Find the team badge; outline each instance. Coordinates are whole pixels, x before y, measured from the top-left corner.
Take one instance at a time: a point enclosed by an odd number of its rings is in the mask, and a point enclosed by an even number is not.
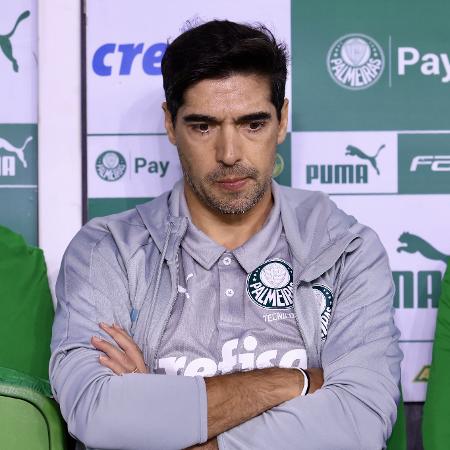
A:
[[[275,178],[279,176],[283,171],[285,167],[285,163],[283,157],[280,155],[282,154],[277,153],[276,155],[272,177]]]
[[[247,280],[247,293],[251,300],[259,306],[268,309],[289,309],[293,307],[293,273],[292,269],[288,263],[281,259],[272,259],[265,262],[248,275]]]
[[[106,181],[115,181],[121,178],[124,174],[126,170],[126,162],[123,156],[118,152],[113,150],[109,150],[104,152],[97,158],[96,163],[96,170],[99,177]]]
[[[322,340],[325,340],[327,336],[329,322],[330,320],[334,297],[332,291],[327,287],[323,285],[312,285],[316,299],[320,302],[321,322],[321,336]]]
[[[329,51],[327,57],[327,68],[333,80],[342,87],[352,90],[358,90],[368,88],[377,82],[382,75],[385,63],[383,51],[380,45],[371,37],[361,34],[350,34],[340,38],[334,42]]]

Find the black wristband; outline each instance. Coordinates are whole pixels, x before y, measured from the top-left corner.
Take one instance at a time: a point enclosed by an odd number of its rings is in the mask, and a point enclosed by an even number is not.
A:
[[[307,371],[305,370],[303,371],[306,376],[306,377],[308,381],[308,385],[304,395],[307,395],[308,394],[310,389],[311,383],[310,377]]]

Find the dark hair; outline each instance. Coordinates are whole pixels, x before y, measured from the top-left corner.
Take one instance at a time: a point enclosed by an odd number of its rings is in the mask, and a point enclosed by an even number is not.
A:
[[[213,20],[189,29],[176,38],[167,48],[161,64],[166,101],[174,123],[179,108],[183,103],[184,92],[193,84],[205,79],[218,79],[227,77],[235,73],[243,73],[263,75],[268,77],[271,85],[271,101],[275,106],[279,121],[284,100],[287,71],[287,52],[285,43],[278,43],[272,33],[263,25],[251,26],[232,22],[225,20]]]

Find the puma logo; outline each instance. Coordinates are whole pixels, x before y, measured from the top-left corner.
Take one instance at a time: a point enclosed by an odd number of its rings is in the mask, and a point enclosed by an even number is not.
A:
[[[187,288],[185,288],[180,285],[179,284],[177,289],[178,293],[184,294],[188,300],[190,298],[189,294],[186,289]]]
[[[24,168],[27,168],[27,162],[24,156],[24,150],[28,143],[34,139],[30,135],[25,141],[22,147],[18,148],[14,146],[4,138],[0,138],[0,150],[4,150],[11,153],[14,153],[21,162]]]
[[[190,299],[190,297],[189,293],[188,293],[186,288],[180,285],[179,284],[177,289],[178,293],[180,293],[185,295],[187,299]],[[193,273],[189,273],[186,278],[186,285],[188,281],[188,280],[194,276],[194,274]]]
[[[376,159],[378,156],[380,152],[385,146],[385,144],[384,144],[379,147],[379,148],[377,152],[374,156],[370,156],[365,153],[361,150],[355,146],[349,145],[346,148],[347,152],[345,153],[346,155],[355,156],[359,157],[359,158],[368,160],[371,164],[379,176],[380,172],[377,165]]]
[[[17,61],[13,55],[13,51],[11,42],[10,38],[12,37],[16,30],[20,22],[30,16],[30,11],[26,10],[18,18],[11,32],[5,35],[0,35],[0,47],[7,59],[11,61],[13,68],[14,72],[18,72],[19,68]]]
[[[406,245],[397,248],[397,252],[400,252],[404,251],[412,254],[418,252],[428,259],[440,261],[447,263],[450,259],[450,255],[446,255],[440,252],[436,249],[430,244],[419,236],[407,232],[403,232],[399,238],[399,242],[400,242]]]

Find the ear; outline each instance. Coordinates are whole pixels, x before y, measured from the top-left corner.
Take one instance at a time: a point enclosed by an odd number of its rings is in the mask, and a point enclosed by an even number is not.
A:
[[[287,132],[288,119],[288,115],[289,107],[288,109],[289,101],[286,97],[284,101],[281,111],[281,115],[280,120],[278,127],[277,144],[281,144],[285,139]]]
[[[174,125],[172,120],[172,116],[169,110],[168,109],[167,104],[168,103],[164,102],[162,104],[162,108],[164,112],[164,118],[165,126],[167,133],[169,141],[174,145],[176,145],[176,139]]]

